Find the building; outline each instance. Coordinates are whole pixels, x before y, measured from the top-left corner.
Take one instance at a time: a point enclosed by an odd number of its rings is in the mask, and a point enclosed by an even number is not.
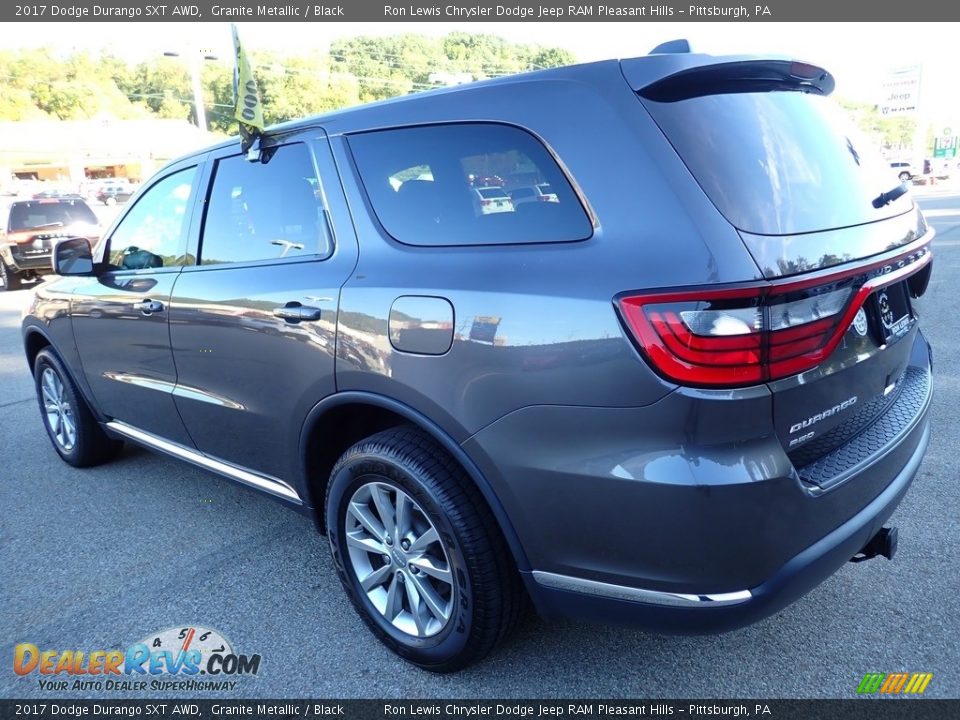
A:
[[[0,122],[0,186],[10,180],[46,180],[76,188],[85,180],[109,177],[126,177],[138,182],[148,177],[168,160],[211,143],[211,136],[185,120],[167,119],[118,120],[111,117],[100,117],[92,120],[67,121],[47,120],[20,122]]]

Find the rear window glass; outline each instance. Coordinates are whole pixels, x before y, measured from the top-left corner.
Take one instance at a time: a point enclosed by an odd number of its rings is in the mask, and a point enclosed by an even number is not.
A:
[[[16,203],[11,206],[9,224],[10,231],[17,231],[48,227],[52,228],[69,226],[80,223],[92,225],[97,225],[96,217],[90,208],[82,201],[58,201],[52,202],[36,201]]]
[[[473,123],[417,127],[364,133],[351,136],[349,142],[362,181],[376,215],[386,231],[398,241],[413,245],[472,245],[578,241],[592,236],[592,223],[559,166],[537,138],[518,128],[496,124]],[[510,199],[510,190],[548,182],[557,198],[554,202],[514,204]]]
[[[898,185],[896,174],[835,104],[821,95],[792,91],[775,91],[758,93],[735,93],[700,96],[673,102],[642,101],[714,204],[734,226],[747,232],[766,235],[792,234],[857,225],[902,214],[913,206],[909,194],[883,207],[874,208],[874,199]]]

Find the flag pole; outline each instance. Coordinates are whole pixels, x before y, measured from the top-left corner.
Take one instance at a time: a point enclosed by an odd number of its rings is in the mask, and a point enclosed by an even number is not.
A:
[[[259,140],[263,136],[264,128],[263,112],[260,92],[248,58],[240,41],[236,25],[232,23],[231,28],[233,40],[235,61],[233,86],[234,90],[235,117],[238,122],[241,140],[241,152],[248,154],[248,159],[259,160]]]

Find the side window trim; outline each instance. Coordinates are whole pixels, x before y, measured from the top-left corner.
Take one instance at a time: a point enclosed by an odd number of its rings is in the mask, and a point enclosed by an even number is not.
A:
[[[196,168],[190,192],[191,199],[188,203],[188,216],[185,221],[184,239],[181,240],[181,248],[185,257],[189,257],[194,220],[202,186],[201,181],[206,171],[206,154],[165,167],[162,175],[157,173],[149,180],[149,184],[140,188],[136,194],[136,200],[128,205],[117,217],[110,226],[101,243],[94,259],[96,263],[109,264],[110,250],[114,234],[134,209],[149,193],[157,185],[176,173]],[[168,273],[179,272],[188,265],[182,264],[146,269],[133,269],[113,268],[107,271],[111,275],[121,274]]]
[[[223,270],[227,269],[328,261],[336,254],[337,238],[334,228],[325,185],[321,175],[316,152],[313,144],[317,139],[307,136],[298,135],[264,140],[262,148],[278,148],[299,144],[306,148],[311,167],[320,189],[319,199],[323,221],[323,230],[329,244],[329,251],[325,254],[318,252],[288,257],[231,262],[203,265],[202,260],[204,233],[215,183],[218,161],[242,156],[235,146],[226,147],[210,153],[207,157],[201,187],[202,191],[197,204],[202,206],[196,214],[195,233],[191,232],[191,245],[195,260],[193,264],[184,266],[183,270],[190,272]],[[322,134],[322,139],[326,141],[325,132],[320,128],[311,128],[311,130]]]

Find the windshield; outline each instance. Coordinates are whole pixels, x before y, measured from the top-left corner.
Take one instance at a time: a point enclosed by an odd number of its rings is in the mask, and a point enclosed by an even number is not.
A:
[[[96,217],[90,208],[81,201],[73,201],[45,202],[23,202],[12,204],[10,211],[9,228],[11,232],[28,230],[47,227],[64,227],[75,224],[81,224],[97,225]]]
[[[857,225],[902,214],[913,207],[909,194],[878,208],[873,201],[898,185],[897,176],[834,103],[821,95],[796,91],[770,91],[703,95],[672,102],[642,101],[716,207],[738,229],[761,235],[786,235]]]

